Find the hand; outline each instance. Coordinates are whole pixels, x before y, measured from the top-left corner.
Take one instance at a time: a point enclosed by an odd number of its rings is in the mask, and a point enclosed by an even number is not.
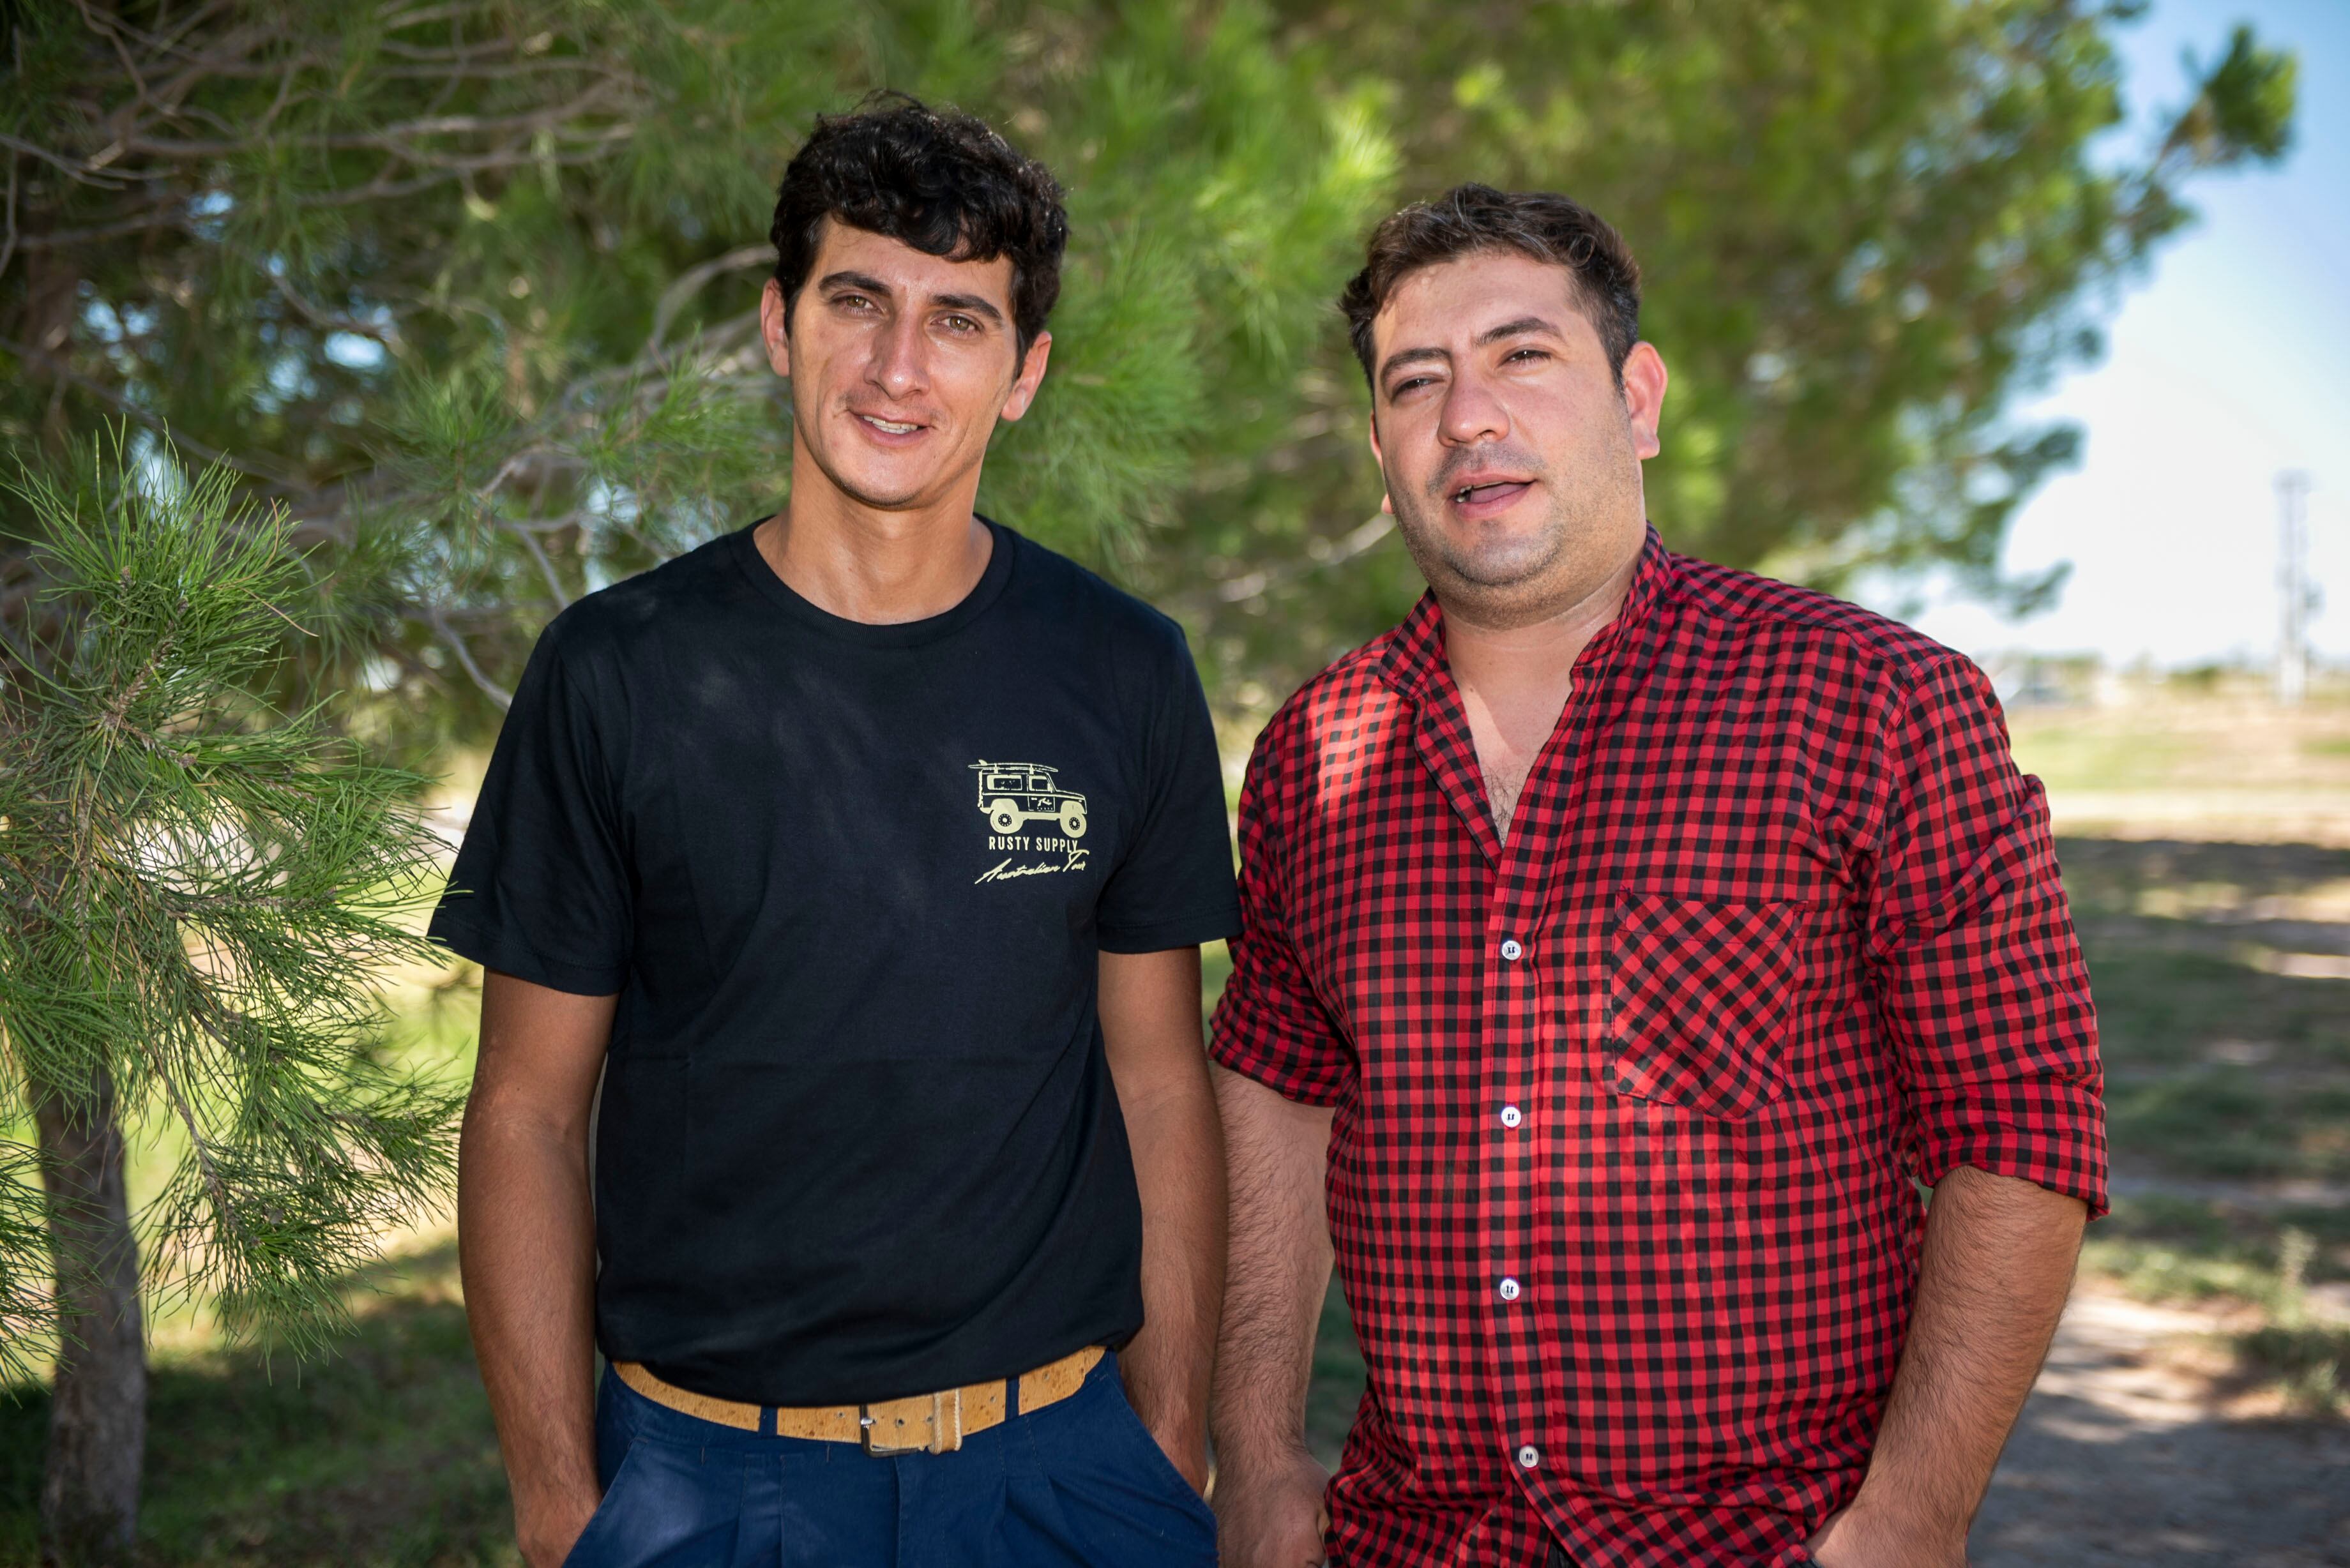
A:
[[[1266,1463],[1245,1463],[1232,1456],[1220,1467],[1213,1505],[1219,1519],[1221,1561],[1225,1568],[1307,1568],[1326,1563],[1323,1539],[1329,1521],[1322,1502],[1329,1474],[1302,1447]]]
[[[582,1494],[577,1490],[527,1500],[518,1495],[515,1500],[516,1540],[528,1568],[561,1568],[600,1504],[600,1494],[591,1490]]]
[[[1195,1426],[1177,1432],[1150,1427],[1151,1434],[1175,1468],[1195,1492],[1204,1497],[1207,1491],[1209,1472],[1204,1432]]]
[[[1964,1528],[1952,1536],[1949,1531],[1889,1518],[1856,1498],[1855,1503],[1829,1517],[1806,1544],[1813,1562],[1822,1568],[1967,1568]]]

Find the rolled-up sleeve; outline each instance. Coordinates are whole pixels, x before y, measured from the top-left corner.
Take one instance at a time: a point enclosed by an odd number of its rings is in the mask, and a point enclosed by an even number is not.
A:
[[[1932,1185],[1960,1164],[2022,1179],[2083,1199],[2094,1217],[2106,1210],[2106,1152],[2097,1030],[2087,973],[2058,871],[2043,789],[2014,766],[1998,705],[1985,677],[1971,662],[1954,656],[1923,669],[1887,734],[1887,789],[1866,912],[1866,942],[1883,1016],[1909,1098],[1913,1139],[1908,1153],[1917,1179]]]
[[[1298,958],[1284,898],[1282,865],[1289,826],[1283,805],[1286,726],[1277,722],[1259,740],[1244,783],[1239,815],[1241,934],[1231,941],[1233,970],[1214,1013],[1211,1049],[1215,1061],[1295,1102],[1322,1106],[1335,1106],[1343,1096],[1355,1067],[1348,1042],[1318,998]]]

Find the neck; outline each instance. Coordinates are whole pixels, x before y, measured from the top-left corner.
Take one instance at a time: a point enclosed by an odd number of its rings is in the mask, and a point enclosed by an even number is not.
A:
[[[1444,617],[1446,659],[1458,685],[1483,691],[1545,688],[1568,682],[1575,661],[1592,640],[1620,611],[1641,556],[1637,550],[1613,572],[1554,613],[1531,621],[1497,623],[1481,618],[1478,606],[1455,604],[1440,590],[1438,597]]]
[[[795,441],[793,490],[787,507],[757,527],[753,538],[770,568],[797,594],[833,616],[870,624],[893,624],[927,618],[951,609],[972,592],[987,568],[993,545],[992,535],[971,510],[977,485],[977,472],[939,502],[899,509],[872,506],[844,493]]]

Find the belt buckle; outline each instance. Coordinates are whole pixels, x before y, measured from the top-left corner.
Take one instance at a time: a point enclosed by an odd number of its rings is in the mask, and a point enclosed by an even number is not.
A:
[[[920,1452],[938,1454],[959,1450],[962,1438],[961,1389],[860,1406],[859,1416],[863,1449],[870,1455],[887,1457]]]

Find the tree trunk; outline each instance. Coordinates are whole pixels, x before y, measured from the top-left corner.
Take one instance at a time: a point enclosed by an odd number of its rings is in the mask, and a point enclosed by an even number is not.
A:
[[[124,1182],[124,1153],[111,1081],[102,1077],[88,1097],[36,1096],[36,1108],[57,1277],[59,1341],[40,1509],[43,1563],[71,1568],[129,1563],[135,1532],[145,1435],[146,1377],[137,1258]]]

